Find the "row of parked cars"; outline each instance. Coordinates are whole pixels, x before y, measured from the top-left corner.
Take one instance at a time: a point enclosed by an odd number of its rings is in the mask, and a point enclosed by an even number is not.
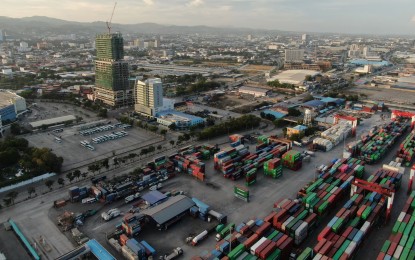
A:
[[[113,129],[117,126],[113,125],[106,125],[102,126],[96,127],[89,129],[80,131],[79,133],[83,136],[86,136],[101,132],[108,131]]]
[[[104,142],[111,140],[114,140],[128,135],[128,133],[124,131],[121,131],[117,132],[113,132],[110,134],[108,134],[94,138],[93,137],[92,142],[96,144]]]

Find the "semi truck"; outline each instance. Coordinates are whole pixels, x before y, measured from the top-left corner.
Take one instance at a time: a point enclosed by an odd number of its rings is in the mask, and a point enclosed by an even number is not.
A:
[[[229,233],[231,233],[235,228],[235,224],[233,223],[231,223],[217,233],[216,237],[216,241],[220,241],[223,238]]]
[[[173,248],[173,252],[171,254],[162,256],[159,258],[162,260],[171,260],[176,259],[183,254],[183,250],[179,247],[178,247],[174,249]]]

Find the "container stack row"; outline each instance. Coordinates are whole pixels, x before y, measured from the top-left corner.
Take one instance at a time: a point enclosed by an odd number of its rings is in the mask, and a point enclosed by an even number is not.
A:
[[[378,260],[389,259],[415,259],[415,227],[414,229],[415,221],[415,192],[412,192],[401,212],[398,218],[393,227],[392,232],[388,240],[385,241],[377,258]]]
[[[396,156],[403,159],[403,163],[409,163],[413,160],[415,152],[415,131],[412,131],[405,139],[400,145],[399,149]]]
[[[264,163],[264,175],[269,176],[275,179],[281,177],[283,172],[283,167],[279,158],[275,158],[275,159],[268,160],[268,161]]]
[[[342,159],[334,159],[327,165],[321,165],[317,170],[318,174],[319,172],[319,177],[325,179],[331,176],[335,175],[339,173],[346,173],[353,172],[353,175],[358,178],[362,178],[362,177],[364,173],[364,162],[355,158],[350,158],[346,159],[344,158]]]
[[[326,227],[318,234],[318,243],[314,246],[313,251],[315,255],[315,259],[320,259],[324,257],[335,259],[352,259],[365,237],[367,237],[371,228],[379,219],[386,208],[386,202],[380,193],[366,191],[358,187],[356,192],[343,206],[330,221]],[[373,183],[381,184],[392,189],[399,187],[402,175],[398,173],[382,169],[379,169],[366,180]]]
[[[395,120],[381,127],[376,127],[371,129],[368,134],[361,135],[361,140],[353,142],[348,144],[348,150],[352,155],[352,156],[357,158],[363,160],[368,163],[375,163],[384,156],[389,149],[409,127],[406,121]]]
[[[156,253],[155,249],[149,244],[145,241],[138,242],[137,240],[133,238],[129,239],[128,237],[123,234],[123,235],[120,236],[119,241],[114,240],[109,242],[117,249],[119,249],[123,256],[127,259],[131,260],[142,259],[146,259],[154,257]]]
[[[205,177],[205,164],[200,160],[192,156],[186,155],[187,156],[175,155],[173,160],[177,172],[181,172],[186,173],[193,176],[199,180],[204,181]]]
[[[331,141],[324,138],[318,138],[320,137],[313,139],[313,145],[314,149],[321,151],[322,151],[326,152],[331,150],[334,146],[332,142]]]
[[[301,153],[297,151],[291,150],[282,155],[282,162],[283,166],[287,168],[295,171],[300,169],[302,166],[302,162]]]
[[[294,240],[286,234],[275,229],[272,225],[272,219],[271,217],[270,222],[259,219],[252,219],[238,225],[230,232],[227,232],[223,238],[217,242],[215,249],[209,252],[206,251],[199,255],[192,258],[193,260],[212,259],[223,259],[227,260],[246,259],[261,259],[265,260],[278,259],[288,259],[290,253],[294,244]]]
[[[321,133],[321,137],[328,140],[332,142],[335,147],[338,144],[350,135],[352,131],[352,127],[351,126],[348,122],[340,121],[339,123],[326,130]]]
[[[294,244],[297,245],[301,244],[308,235],[314,228],[316,224],[318,219],[318,215],[307,209],[298,201],[294,201],[289,199],[284,199],[279,201],[274,204],[275,211],[265,219],[272,217],[273,225],[274,228],[283,233],[294,239]]]

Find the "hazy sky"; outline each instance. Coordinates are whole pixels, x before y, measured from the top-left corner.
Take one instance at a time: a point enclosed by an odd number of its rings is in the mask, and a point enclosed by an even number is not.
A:
[[[241,27],[323,32],[380,33],[415,34],[415,0],[118,0],[117,6],[113,20],[114,23],[134,23],[151,22],[163,24],[186,25],[204,25],[226,27]],[[21,17],[39,15],[75,21],[104,21],[109,19],[115,0],[1,0],[0,16]]]

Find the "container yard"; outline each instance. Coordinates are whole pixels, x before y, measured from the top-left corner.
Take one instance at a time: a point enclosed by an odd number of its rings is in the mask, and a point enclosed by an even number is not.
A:
[[[403,161],[401,162],[406,163],[407,168],[410,164],[412,161],[414,157],[415,151],[415,131],[412,131],[404,140],[400,145],[399,149],[397,153],[397,157],[402,158]]]
[[[364,161],[369,164],[373,164],[380,160],[385,154],[391,148],[394,143],[398,141],[400,137],[404,134],[409,127],[409,123],[405,120],[394,120],[389,123],[379,127],[375,127],[371,129],[369,133],[361,135],[361,140],[352,142],[347,145],[348,152],[352,153],[352,156],[360,159]]]

